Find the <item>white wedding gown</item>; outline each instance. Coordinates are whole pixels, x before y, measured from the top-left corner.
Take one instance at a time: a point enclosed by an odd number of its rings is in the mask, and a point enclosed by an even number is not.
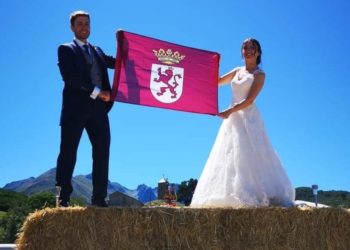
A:
[[[269,141],[265,130],[264,125],[256,105],[254,103],[242,110],[233,113],[226,119],[224,119],[211,152],[199,180],[192,199],[191,207],[248,207],[271,206],[280,206],[289,207],[294,205],[295,192],[287,175],[277,155]],[[231,82],[231,86],[234,94],[233,103],[238,103],[246,98],[254,79],[254,75],[247,72],[244,67],[240,67]]]

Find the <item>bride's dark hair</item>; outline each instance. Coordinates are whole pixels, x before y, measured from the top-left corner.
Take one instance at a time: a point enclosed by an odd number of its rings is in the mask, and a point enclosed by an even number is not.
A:
[[[241,49],[242,50],[245,44],[249,42],[251,42],[255,45],[258,52],[259,52],[259,57],[258,55],[256,62],[258,66],[261,62],[261,58],[262,52],[261,47],[259,41],[253,38],[248,38],[244,40],[242,44]]]

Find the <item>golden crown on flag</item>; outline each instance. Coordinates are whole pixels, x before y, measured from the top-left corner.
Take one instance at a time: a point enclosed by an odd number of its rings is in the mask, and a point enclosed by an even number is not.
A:
[[[177,51],[174,52],[170,49],[165,50],[161,48],[157,51],[158,50],[153,50],[154,53],[158,60],[166,64],[173,64],[178,63],[185,58],[185,55],[182,55]]]

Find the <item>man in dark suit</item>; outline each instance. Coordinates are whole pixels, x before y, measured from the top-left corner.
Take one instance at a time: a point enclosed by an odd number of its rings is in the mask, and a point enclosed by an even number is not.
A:
[[[63,95],[63,99],[60,122],[61,130],[61,135],[60,152],[57,159],[56,180],[56,186],[61,187],[60,196],[60,205],[65,207],[69,206],[70,196],[73,190],[71,181],[76,161],[77,150],[83,130],[85,129],[92,145],[92,156],[93,160],[92,177],[93,191],[91,201],[92,205],[103,207],[108,206],[105,200],[107,194],[109,159],[110,137],[110,128],[108,114],[109,110],[112,108],[113,102],[110,98],[111,87],[109,81],[107,68],[114,69],[115,63],[115,58],[105,55],[103,51],[98,47],[91,45],[87,40],[90,34],[90,17],[88,13],[83,11],[74,11],[70,17],[71,29],[75,36],[74,41],[66,44],[60,45],[58,49],[58,64],[60,72],[64,82]]]

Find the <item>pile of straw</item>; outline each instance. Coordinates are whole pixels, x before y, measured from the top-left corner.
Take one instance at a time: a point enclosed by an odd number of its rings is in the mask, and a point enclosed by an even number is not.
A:
[[[18,249],[34,250],[49,249],[142,249],[350,249],[350,211],[339,209],[327,208],[302,210],[297,208],[286,209],[280,208],[228,209],[150,208],[86,208],[75,207],[67,209],[57,208],[38,211],[27,217],[17,240]]]

